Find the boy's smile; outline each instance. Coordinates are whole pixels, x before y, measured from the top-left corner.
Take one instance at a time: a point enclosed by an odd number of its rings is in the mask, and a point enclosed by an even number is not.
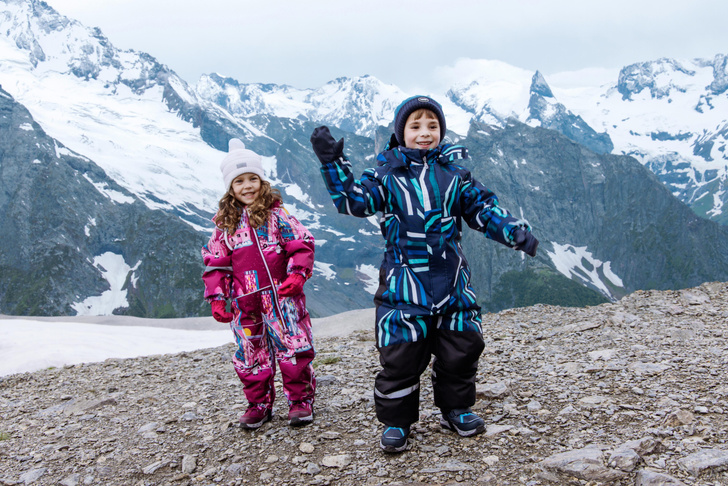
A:
[[[404,131],[404,140],[406,148],[415,149],[431,149],[437,147],[440,142],[440,124],[435,114],[428,110],[417,110],[409,115],[405,124]]]
[[[258,175],[251,173],[244,173],[237,177],[232,181],[230,190],[237,201],[246,206],[254,202],[260,192],[261,186],[261,181]]]

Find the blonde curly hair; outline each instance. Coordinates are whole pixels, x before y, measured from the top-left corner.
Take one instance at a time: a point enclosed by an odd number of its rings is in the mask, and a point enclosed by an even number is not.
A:
[[[247,206],[250,223],[252,227],[257,229],[264,225],[270,215],[271,209],[276,202],[282,203],[282,197],[279,191],[271,186],[268,181],[261,180],[261,187],[258,195],[254,202]],[[241,220],[242,212],[246,207],[235,198],[231,187],[226,194],[220,199],[218,211],[214,219],[217,226],[231,234],[235,232]]]

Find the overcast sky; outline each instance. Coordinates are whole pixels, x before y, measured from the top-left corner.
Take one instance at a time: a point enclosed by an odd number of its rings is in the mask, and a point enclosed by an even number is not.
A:
[[[409,92],[420,89],[433,91],[452,82],[437,73],[453,74],[451,67],[462,58],[498,60],[531,71],[539,70],[546,75],[595,67],[616,70],[631,63],[667,57],[680,59],[713,58],[717,53],[728,54],[728,0],[443,0],[255,0],[47,0],[59,13],[101,30],[117,48],[148,52],[192,84],[203,74],[216,72],[244,83],[286,84],[299,88],[316,88],[337,77],[369,74]]]

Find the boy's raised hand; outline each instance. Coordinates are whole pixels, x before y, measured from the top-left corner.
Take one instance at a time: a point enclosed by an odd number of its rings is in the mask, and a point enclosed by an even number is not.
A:
[[[539,241],[535,238],[531,232],[521,228],[516,228],[513,233],[515,246],[513,247],[517,250],[523,251],[531,257],[535,257]]]
[[[322,164],[330,163],[343,157],[344,138],[342,138],[337,142],[330,133],[329,128],[326,126],[316,127],[311,135],[310,140],[314,152]]]

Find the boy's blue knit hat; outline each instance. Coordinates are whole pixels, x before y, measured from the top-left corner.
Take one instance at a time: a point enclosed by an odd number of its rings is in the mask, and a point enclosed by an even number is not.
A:
[[[441,105],[430,97],[421,95],[416,95],[405,100],[395,109],[394,128],[395,136],[398,142],[401,146],[405,146],[404,139],[404,131],[406,122],[410,114],[420,109],[426,109],[432,111],[436,116],[440,125],[440,140],[444,139],[446,132],[446,126],[444,114]]]

